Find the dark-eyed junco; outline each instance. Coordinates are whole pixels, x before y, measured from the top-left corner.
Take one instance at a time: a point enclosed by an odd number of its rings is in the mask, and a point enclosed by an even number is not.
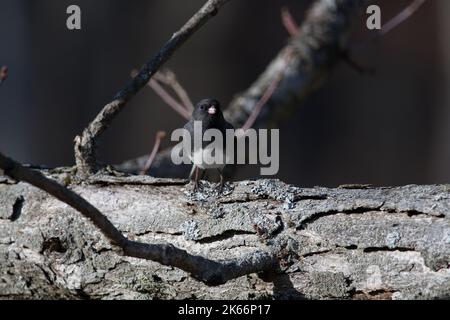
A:
[[[226,154],[226,129],[234,129],[232,125],[224,119],[220,104],[216,99],[202,99],[195,107],[191,119],[184,127],[189,133],[191,138],[191,150],[188,151],[188,155],[193,164],[193,167],[190,176],[191,179],[195,172],[195,183],[194,190],[198,190],[199,178],[199,170],[216,169],[220,175],[220,181],[219,192],[221,192],[224,184],[223,169],[227,161],[229,161]],[[194,132],[195,122],[197,122],[197,129],[200,122],[201,124],[201,138],[207,129],[216,129],[220,131],[222,135],[223,145],[223,149],[215,150],[223,154],[222,161],[216,162],[206,158],[211,157],[211,150],[208,149],[212,142],[202,140],[202,144],[195,147],[194,140]]]

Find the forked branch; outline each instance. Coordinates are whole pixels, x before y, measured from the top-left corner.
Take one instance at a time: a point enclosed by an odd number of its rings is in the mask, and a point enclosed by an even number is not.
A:
[[[183,117],[183,118],[188,119],[190,118],[190,112],[181,104],[172,97],[159,83],[155,78],[156,78],[159,73],[157,71],[154,78],[150,79],[147,85],[171,108],[177,113]],[[139,73],[135,70],[133,70],[131,74],[133,78],[134,77]]]
[[[175,73],[168,69],[163,72],[159,72],[155,75],[155,79],[171,87],[181,101],[183,105],[190,113],[194,110],[194,106],[189,96],[186,91],[183,87],[178,81],[176,77]]]
[[[75,157],[77,168],[77,172],[82,176],[88,176],[98,171],[99,167],[96,155],[96,144],[98,139],[101,135],[112,122],[119,112],[123,110],[127,103],[138,91],[144,87],[158,70],[174,53],[179,47],[183,44],[202,26],[212,17],[215,16],[220,8],[230,0],[208,0],[204,6],[178,31],[169,40],[153,58],[144,65],[136,76],[121,90],[116,95],[113,100],[105,106],[96,117],[81,134],[75,138]]]

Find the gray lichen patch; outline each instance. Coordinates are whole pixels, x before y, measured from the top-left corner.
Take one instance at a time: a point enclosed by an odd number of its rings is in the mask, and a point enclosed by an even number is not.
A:
[[[183,192],[185,196],[187,201],[193,202],[206,203],[215,202],[222,198],[227,196],[233,193],[235,187],[233,183],[229,182],[225,182],[221,191],[220,192],[219,184],[212,183],[208,181],[200,180],[198,190],[194,192],[194,188],[192,183],[184,188]]]
[[[265,239],[273,238],[277,233],[281,232],[284,226],[281,217],[278,215],[274,215],[262,214],[260,215],[255,215],[252,220],[256,233],[261,237]]]
[[[182,231],[182,233],[186,240],[198,240],[200,237],[200,233],[197,222],[193,220],[188,220],[183,223],[180,227]]]

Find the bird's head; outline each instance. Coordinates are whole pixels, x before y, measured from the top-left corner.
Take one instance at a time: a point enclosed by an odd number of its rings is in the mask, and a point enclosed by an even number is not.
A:
[[[199,121],[212,121],[221,117],[222,113],[220,103],[215,99],[204,99],[199,102],[196,105],[192,116],[194,120]]]

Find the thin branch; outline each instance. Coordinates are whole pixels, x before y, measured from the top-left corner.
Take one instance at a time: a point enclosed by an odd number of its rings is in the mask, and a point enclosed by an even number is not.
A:
[[[296,21],[295,20],[287,7],[283,7],[281,10],[281,18],[283,25],[290,36],[294,36],[298,35],[300,29]]]
[[[186,110],[186,108],[182,105],[177,102],[156,80],[152,79],[151,78],[148,84],[159,96],[160,96],[163,101],[179,114],[184,118],[188,120],[190,119],[190,112]]]
[[[176,267],[189,273],[196,279],[210,285],[218,285],[238,277],[249,274],[272,270],[277,267],[275,255],[267,252],[257,252],[245,255],[239,258],[220,261],[211,260],[201,256],[192,255],[185,251],[170,244],[148,244],[130,240],[123,235],[99,210],[79,195],[55,181],[45,177],[42,173],[27,168],[0,153],[0,169],[4,170],[5,174],[16,180],[26,182],[46,192],[74,208],[93,223],[109,240],[112,244],[122,249],[122,255],[154,261],[169,266]]]
[[[278,87],[282,79],[287,67],[289,64],[292,54],[292,50],[287,50],[285,53],[286,57],[283,60],[286,66],[280,70],[278,75],[274,78],[272,82],[267,88],[263,94],[260,99],[256,104],[252,112],[243,126],[241,132],[242,134],[254,125],[255,122],[263,107],[269,100],[273,95]]]
[[[136,77],[129,82],[124,88],[117,93],[112,102],[106,105],[96,117],[80,135],[75,138],[75,157],[78,174],[85,177],[98,171],[100,167],[97,161],[96,153],[97,147],[97,140],[101,135],[111,124],[113,120],[123,109],[131,98],[148,83],[151,78],[158,70],[174,53],[183,44],[202,26],[211,18],[216,15],[219,9],[230,0],[208,0],[204,6],[178,31],[169,40],[154,57],[143,66]]]
[[[408,19],[413,16],[426,1],[427,0],[414,0],[399,13],[384,24],[379,31],[375,33],[370,37],[352,45],[348,50],[352,49],[352,51],[361,49],[365,47],[369,44],[379,39],[384,36],[398,27]]]
[[[346,49],[347,50],[342,50],[340,54],[342,59],[349,67],[353,69],[357,72],[362,75],[374,75],[375,73],[375,69],[370,67],[361,65],[361,64],[354,60],[350,53],[350,50]]]
[[[176,112],[184,118],[188,120],[190,119],[190,114],[186,109],[184,106],[179,103],[160,85],[157,80],[152,78],[148,83],[147,85],[154,90],[156,94],[170,107]],[[131,74],[134,78],[137,74],[137,71],[133,70]],[[159,73],[155,73],[155,78],[157,74]]]
[[[174,72],[168,69],[163,72],[159,72],[153,77],[157,80],[171,87],[181,101],[184,107],[191,113],[193,112],[194,108],[192,101],[186,91],[181,85],[178,81]]]
[[[157,94],[159,95],[164,102],[184,118],[188,120],[190,119],[190,112],[186,110],[183,105],[180,104],[175,100],[173,98],[156,80],[152,79],[151,78],[148,84]]]
[[[366,39],[353,45],[349,48],[341,50],[341,57],[345,63],[359,73],[364,74],[373,75],[376,71],[372,68],[363,66],[353,60],[350,53],[363,48],[370,43],[384,36],[391,31],[398,27],[415,13],[427,0],[414,0],[398,14],[392,18],[382,26],[380,31],[373,34],[373,36]]]
[[[396,28],[401,24],[404,22],[414,14],[426,1],[427,0],[414,0],[410,5],[405,8],[397,15],[382,26],[382,28],[378,34],[382,36],[386,34]]]
[[[281,81],[289,63],[291,57],[293,53],[291,49],[289,48],[284,52],[285,56],[283,60],[285,67],[280,70],[278,75],[276,75],[259,100],[256,104],[252,112],[243,126],[239,132],[240,135],[245,134],[246,131],[253,126],[264,105],[268,102],[275,92]],[[287,7],[283,7],[281,10],[281,19],[283,24],[290,35],[298,37],[299,35],[299,27],[292,15]]]
[[[0,85],[7,79],[8,75],[8,67],[6,66],[2,66],[0,69]]]
[[[166,132],[162,131],[158,131],[156,135],[155,142],[154,146],[150,155],[148,159],[140,173],[141,175],[145,175],[151,166],[158,151],[159,151],[160,145],[162,141],[165,137],[166,136]]]

